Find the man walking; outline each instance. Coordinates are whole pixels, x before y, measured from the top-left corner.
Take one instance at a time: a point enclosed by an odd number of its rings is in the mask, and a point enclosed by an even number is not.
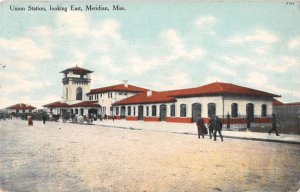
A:
[[[205,126],[204,123],[203,118],[202,120],[200,113],[199,115],[196,123],[197,127],[198,134],[198,138],[199,140],[201,135],[203,139],[204,138],[204,134],[207,134],[207,131]]]
[[[272,128],[269,132],[269,135],[271,135],[271,132],[275,131],[276,135],[276,136],[280,136],[278,133],[276,123],[276,115],[274,114],[272,114]]]
[[[216,136],[217,132],[218,132],[222,142],[223,142],[223,137],[221,133],[222,127],[222,123],[220,119],[219,120],[218,116],[215,115],[213,118],[213,122],[214,134],[214,141],[216,141]]]
[[[208,126],[210,139],[212,139],[213,131],[214,127],[213,129],[213,119],[209,117],[208,122]]]

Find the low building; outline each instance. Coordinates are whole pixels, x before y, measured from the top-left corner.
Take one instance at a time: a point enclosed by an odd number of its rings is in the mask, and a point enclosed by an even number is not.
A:
[[[283,103],[277,100],[274,100],[273,103],[273,110],[275,115],[276,115],[279,126],[283,128],[298,128],[299,131],[300,125],[300,102],[287,103]]]
[[[191,123],[196,121],[198,115],[200,114],[207,124],[209,117],[216,115],[221,118],[228,128],[243,128],[259,126],[264,126],[268,127],[271,125],[272,103],[274,97],[279,97],[281,96],[269,93],[249,88],[227,83],[216,82],[206,85],[193,88],[159,92],[151,91],[141,93],[120,101],[113,103],[113,111],[117,118],[129,120],[158,121],[185,123]]]
[[[28,113],[32,113],[34,109],[35,110],[37,108],[30,105],[22,103],[18,103],[18,104],[13,105],[6,108],[8,114],[17,114]]]

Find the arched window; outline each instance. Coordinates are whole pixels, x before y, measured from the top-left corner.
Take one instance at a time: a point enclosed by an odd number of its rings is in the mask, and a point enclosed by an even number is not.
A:
[[[175,104],[172,104],[170,107],[170,116],[174,117],[175,115]]]
[[[149,106],[146,106],[146,116],[149,116]]]
[[[119,115],[119,107],[116,107],[116,115]]]
[[[216,104],[214,103],[208,103],[208,117],[211,117],[216,115]]]
[[[246,106],[246,113],[247,119],[249,122],[253,122],[254,120],[254,105],[252,103],[248,103]]]
[[[128,106],[128,116],[131,116],[131,106]]]
[[[76,100],[82,100],[82,88],[80,87],[79,86],[76,90]]]
[[[261,117],[266,117],[267,115],[267,107],[264,103],[261,107]]]
[[[152,107],[152,116],[156,116],[156,106],[154,104]]]
[[[232,103],[231,106],[231,117],[238,117],[238,104],[236,103]]]
[[[180,107],[180,117],[186,117],[186,104],[181,104]]]
[[[193,103],[192,106],[192,121],[195,122],[196,122],[199,117],[200,114],[200,116],[202,115],[201,112],[202,108],[201,110],[201,104],[199,103]]]

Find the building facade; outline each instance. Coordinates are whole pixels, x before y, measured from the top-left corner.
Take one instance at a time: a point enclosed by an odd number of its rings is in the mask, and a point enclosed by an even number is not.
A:
[[[217,82],[198,87],[192,88],[158,92],[140,87],[129,85],[127,81],[121,84],[93,89],[90,89],[91,75],[92,71],[75,66],[77,67],[67,69],[61,72],[65,75],[62,80],[63,86],[63,97],[62,101],[54,102],[43,106],[49,109],[53,114],[61,114],[65,111],[71,114],[88,115],[92,114],[113,115],[118,119],[148,121],[159,121],[183,123],[192,123],[196,121],[199,114],[207,124],[209,118],[215,115],[219,116],[222,120],[224,125],[229,128],[243,128],[259,126],[264,126],[269,127],[271,124],[272,104],[274,97],[279,97],[281,96],[233,84]]]
[[[123,84],[121,84],[99,88],[94,89],[90,89],[91,79],[91,75],[92,71],[76,66],[76,67],[65,69],[67,70],[62,71],[63,75],[62,84],[63,82],[63,94],[62,101],[58,101],[47,104],[42,107],[48,108],[49,113],[56,114],[70,113],[71,115],[75,114],[82,115],[113,115],[112,110],[112,103],[132,96],[136,94],[141,92],[146,91],[146,89],[128,84],[125,80]]]
[[[232,84],[216,82],[214,83],[194,88],[169,91],[161,92],[149,91],[145,93],[141,93],[113,104],[113,110],[117,118],[129,120],[158,121],[185,123],[191,123],[196,121],[199,114],[207,124],[208,118],[217,115],[223,120],[223,124],[229,128],[243,128],[259,126],[264,126],[269,127],[271,122],[272,106],[273,97],[278,97],[280,96]]]
[[[25,113],[31,113],[37,108],[30,105],[22,103],[18,103],[18,104],[13,105],[6,108],[6,112],[9,114],[13,114],[13,115]]]

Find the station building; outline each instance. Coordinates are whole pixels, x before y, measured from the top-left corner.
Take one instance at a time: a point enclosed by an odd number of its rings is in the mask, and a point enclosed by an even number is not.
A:
[[[148,90],[146,89],[128,84],[126,80],[121,84],[93,89],[90,89],[91,79],[91,75],[92,71],[76,66],[62,71],[63,75],[62,84],[63,82],[63,96],[61,101],[56,101],[42,106],[48,109],[50,113],[57,114],[62,114],[64,110],[72,114],[86,115],[90,114],[113,115],[112,110],[112,104],[117,101],[130,97],[138,93],[144,92]]]
[[[122,84],[105,87],[90,89],[91,75],[92,71],[75,66],[60,72],[64,74],[62,81],[63,85],[63,97],[62,101],[57,101],[43,106],[56,114],[61,114],[63,109],[73,114],[87,115],[90,114],[113,115],[118,119],[123,119],[133,121],[158,121],[182,123],[191,123],[196,121],[199,113],[207,124],[209,117],[215,115],[219,116],[227,127],[234,128],[240,128],[260,126],[265,126],[267,127],[271,125],[272,103],[274,98],[281,96],[233,84],[217,82],[197,87],[167,91],[156,91],[131,85],[126,81]]]
[[[114,113],[121,119],[132,120],[155,121],[160,121],[184,123],[191,123],[196,121],[199,113],[207,124],[209,116],[217,115],[222,119],[224,124],[228,124],[229,127],[234,128],[242,128],[258,126],[270,126],[271,120],[273,98],[281,96],[273,94],[249,88],[227,83],[217,82],[198,87],[193,88],[159,92],[153,91],[144,92],[123,100],[114,103],[113,106]]]

